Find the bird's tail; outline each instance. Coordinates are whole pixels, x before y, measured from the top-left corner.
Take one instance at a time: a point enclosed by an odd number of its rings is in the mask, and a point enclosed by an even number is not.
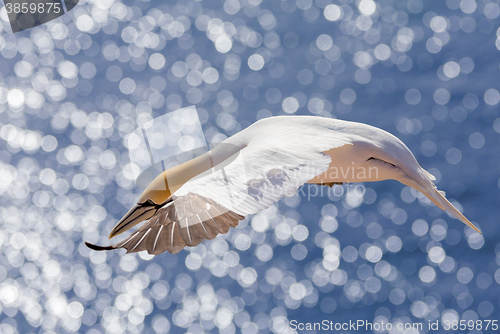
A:
[[[406,175],[401,179],[399,181],[419,191],[433,202],[437,206],[479,233],[481,233],[479,229],[475,226],[458,210],[447,200],[445,196],[445,192],[438,190],[431,180],[435,179],[430,173],[426,171],[422,167],[422,172],[423,176],[421,182],[417,181],[411,178]]]
[[[423,192],[424,195],[429,198],[432,202],[443,210],[444,210],[451,214],[451,215],[479,233],[481,233],[479,229],[475,226],[458,210],[446,199],[444,191],[441,191],[435,188],[429,192]]]

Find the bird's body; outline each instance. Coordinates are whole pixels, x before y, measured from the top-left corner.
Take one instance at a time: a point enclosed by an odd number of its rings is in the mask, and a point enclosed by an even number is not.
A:
[[[420,166],[411,152],[401,140],[384,130],[365,124],[312,116],[278,116],[261,120],[229,138],[210,151],[201,156],[163,172],[147,187],[136,205],[112,230],[110,238],[145,220],[149,221],[127,239],[113,246],[102,247],[86,243],[91,248],[98,250],[124,248],[129,252],[144,250],[156,255],[164,251],[176,253],[186,246],[195,246],[205,239],[212,239],[219,233],[225,233],[247,215],[263,210],[285,195],[291,195],[304,183],[327,184],[354,182],[368,182],[394,179],[419,191],[429,198],[433,203],[470,227],[476,229],[444,196],[443,192],[438,191],[433,183],[434,177]]]

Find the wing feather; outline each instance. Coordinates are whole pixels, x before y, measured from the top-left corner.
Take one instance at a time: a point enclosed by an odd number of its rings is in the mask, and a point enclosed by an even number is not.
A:
[[[328,170],[332,158],[323,152],[328,148],[342,147],[350,142],[329,137],[329,142],[308,146],[315,137],[308,140],[271,145],[267,142],[248,146],[242,149],[236,157],[231,157],[199,176],[188,181],[172,195],[165,205],[157,210],[144,225],[124,240],[114,245],[106,247],[98,246],[87,243],[90,248],[97,250],[106,250],[120,248],[125,248],[127,253],[145,250],[154,255],[167,251],[173,254],[180,252],[185,246],[196,246],[206,239],[213,239],[219,234],[227,234],[231,227],[236,227],[245,216],[267,208],[284,196],[293,194],[303,184]]]

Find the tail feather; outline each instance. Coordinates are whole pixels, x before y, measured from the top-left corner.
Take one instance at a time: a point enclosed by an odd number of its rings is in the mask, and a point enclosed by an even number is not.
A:
[[[449,213],[454,217],[461,221],[468,226],[481,234],[481,231],[475,226],[459,211],[446,199],[444,191],[435,190],[433,195],[431,192],[430,196],[426,196],[434,203],[441,208]],[[425,192],[424,195],[428,195]]]
[[[436,177],[432,174],[426,170],[422,168],[421,169],[426,176],[432,181],[435,181],[436,179]]]
[[[447,200],[445,196],[445,192],[437,189],[428,176],[428,178],[418,181],[411,178],[406,174],[401,173],[397,179],[399,181],[419,191],[432,201],[434,204],[471,228],[480,233],[482,232],[475,226],[459,211]],[[429,175],[431,174],[427,172]]]

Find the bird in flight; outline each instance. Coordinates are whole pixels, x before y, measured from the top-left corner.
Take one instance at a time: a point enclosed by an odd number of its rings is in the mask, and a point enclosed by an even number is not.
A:
[[[213,239],[219,234],[225,234],[247,216],[267,208],[284,196],[290,196],[306,183],[330,186],[350,182],[369,182],[394,179],[422,193],[440,208],[476,231],[481,232],[446,199],[444,192],[438,190],[434,184],[435,177],[420,166],[411,152],[401,140],[386,131],[366,124],[313,116],[277,116],[263,119],[225,140],[209,152],[167,170],[156,177],[147,187],[134,207],[118,222],[109,235],[110,239],[126,231],[137,224],[146,221],[142,226],[121,242],[110,246],[100,246],[85,242],[93,250],[127,249],[127,253],[143,251],[156,255],[166,251],[174,254],[179,252],[186,246],[196,246],[206,239]]]

